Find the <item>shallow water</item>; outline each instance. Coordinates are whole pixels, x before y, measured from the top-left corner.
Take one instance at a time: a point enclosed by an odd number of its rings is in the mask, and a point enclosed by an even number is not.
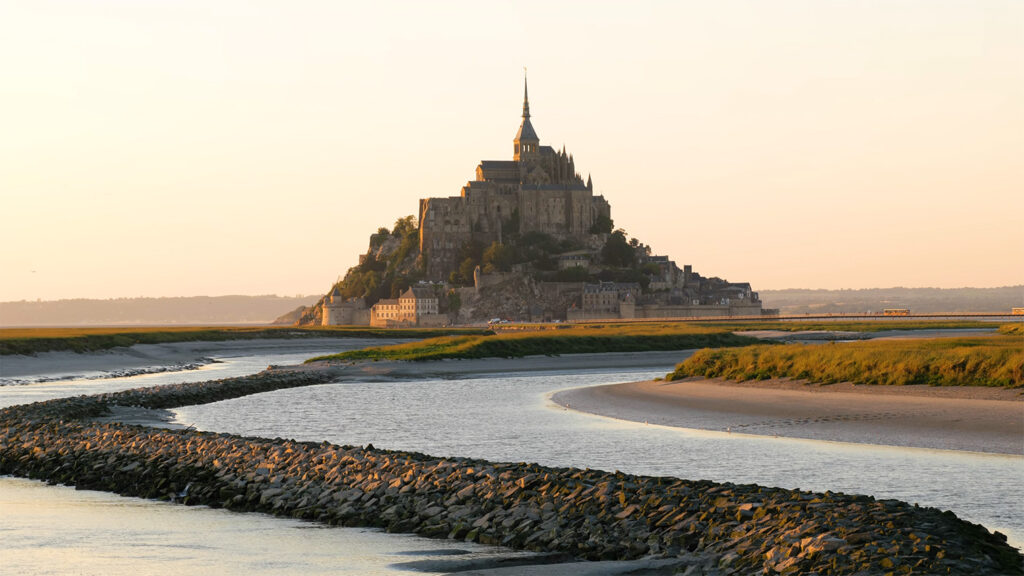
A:
[[[381,447],[422,452],[437,456],[450,455],[622,471],[632,473],[872,495],[953,510],[959,516],[1005,533],[1019,546],[1024,539],[1024,457],[750,436],[649,426],[564,410],[547,400],[551,392],[572,387],[648,379],[665,374],[665,369],[606,373],[523,373],[464,379],[332,384],[278,391],[176,410],[178,420],[204,429],[252,435]]]
[[[329,384],[274,392],[176,411],[179,421],[214,430],[421,451],[433,455],[472,456],[504,461],[525,461],[681,477],[872,494],[951,509],[960,516],[1006,532],[1018,547],[1024,534],[1024,489],[1018,479],[1024,476],[1024,458],[741,436],[646,426],[563,410],[546,400],[551,392],[571,387],[644,379],[665,374],[672,366],[657,369],[612,372],[518,373],[481,378]],[[48,485],[28,480],[0,477],[0,550],[4,572],[47,575],[206,573],[229,574],[422,574],[388,566],[457,548],[482,556],[501,552],[493,548],[350,528],[324,527],[294,520],[176,505]],[[240,375],[258,371],[270,364],[297,363],[310,356],[336,350],[312,347],[275,356],[261,353],[217,358],[222,361],[195,371],[119,378],[0,387],[0,406],[63,396]]]
[[[0,408],[8,406],[71,396],[119,391],[134,388],[176,383],[195,382],[253,374],[267,368],[269,364],[284,365],[298,364],[311,357],[370,346],[399,342],[401,340],[357,339],[321,339],[301,341],[303,340],[278,340],[273,353],[268,353],[266,341],[234,341],[226,343],[208,343],[210,347],[203,347],[201,343],[189,343],[197,349],[195,360],[205,356],[215,361],[193,370],[170,371],[119,377],[105,377],[104,371],[91,371],[83,377],[32,383],[0,385]],[[19,375],[19,380],[26,378]]]
[[[173,574],[265,575],[332,575],[336,576],[430,574],[390,568],[391,564],[421,559],[447,558],[454,547],[467,553],[460,560],[511,553],[501,548],[383,533],[378,530],[334,527],[259,514],[245,514],[199,507],[188,507],[94,491],[84,491],[18,478],[0,476],[0,574],[25,574],[54,576],[139,576]],[[61,397],[123,390],[130,388],[231,377],[258,372],[270,364],[297,364],[312,356],[340,351],[338,346],[317,340],[283,354],[234,350],[215,357],[219,362],[193,371],[104,379],[84,379],[0,387],[0,407]],[[366,342],[353,340],[346,347],[364,347]]]
[[[107,493],[51,486],[25,479],[0,478],[0,573],[42,576],[73,575],[132,576],[164,574],[369,575],[399,575],[387,565],[422,558],[446,557],[452,542],[383,533],[372,529],[334,528],[297,520],[199,507],[190,507],[119,496]],[[459,548],[468,552],[459,559],[491,556],[504,550],[459,542]]]

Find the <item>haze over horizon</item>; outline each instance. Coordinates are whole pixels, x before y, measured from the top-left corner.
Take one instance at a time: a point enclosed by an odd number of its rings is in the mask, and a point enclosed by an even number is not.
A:
[[[91,298],[75,296],[58,298],[46,300],[40,298],[0,301],[0,303],[38,302],[52,302],[72,300],[97,300],[101,301],[114,300],[192,298],[216,298],[233,297],[254,298],[267,297],[271,298],[318,299],[325,294],[321,292],[304,294],[186,294],[166,296],[156,295],[120,295],[98,298]],[[894,290],[896,289],[915,290],[989,290],[1020,287],[1024,288],[1024,284],[1016,284],[1001,286],[954,286],[947,288],[942,288],[931,286],[912,287],[908,286],[871,286],[860,288],[846,288],[792,287],[755,289],[759,292],[784,292],[797,290],[810,291],[829,291],[833,292],[852,291]]]
[[[751,283],[753,288],[994,287],[1024,284],[1024,173],[1024,4],[1017,2],[931,2],[629,3],[387,3],[376,5],[310,2],[296,9],[269,2],[39,2],[0,5],[0,245],[0,301],[239,294],[322,294],[365,251],[370,233],[416,211],[420,197],[457,195],[481,159],[510,159],[522,101],[522,66],[529,66],[532,120],[543,144],[566,148],[611,204],[616,226],[702,274]]]

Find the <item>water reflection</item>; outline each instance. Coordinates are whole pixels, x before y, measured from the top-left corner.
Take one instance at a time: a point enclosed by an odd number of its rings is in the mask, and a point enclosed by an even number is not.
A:
[[[95,574],[110,576],[133,576],[151,574],[294,575],[398,575],[389,564],[408,561],[410,553],[426,558],[449,556],[453,544],[449,541],[424,539],[408,535],[393,535],[370,529],[332,528],[297,520],[199,507],[188,507],[92,491],[79,491],[66,487],[55,487],[24,479],[0,478],[0,539],[3,543],[2,573],[44,576]],[[505,551],[498,548],[459,543],[459,548],[468,552],[464,558],[488,557]]]
[[[476,457],[499,461],[525,461],[554,466],[569,466],[823,491],[827,490],[867,494],[953,510],[961,517],[1007,533],[1019,546],[1024,535],[1024,457],[711,433],[630,423],[564,410],[546,400],[553,391],[574,387],[646,379],[666,373],[664,369],[610,373],[577,373],[509,374],[483,378],[394,382],[340,383],[285,390],[177,410],[178,420],[201,428],[250,435],[384,447],[440,455]]]

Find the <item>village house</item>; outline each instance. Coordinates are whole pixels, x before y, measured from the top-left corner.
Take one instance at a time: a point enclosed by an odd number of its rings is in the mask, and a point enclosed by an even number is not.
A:
[[[413,286],[408,289],[396,299],[383,299],[377,302],[370,310],[370,325],[377,327],[415,327],[444,326],[447,322],[447,316],[439,313],[439,300],[432,288],[425,286]]]

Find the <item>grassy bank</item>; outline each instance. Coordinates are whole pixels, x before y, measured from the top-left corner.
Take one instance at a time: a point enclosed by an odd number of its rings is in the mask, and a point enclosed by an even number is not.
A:
[[[364,338],[425,338],[457,334],[484,334],[488,331],[471,329],[388,329],[364,327],[320,327],[308,328],[259,326],[261,327],[147,327],[63,328],[36,328],[0,329],[0,355],[21,354],[35,354],[40,352],[57,351],[89,352],[139,344],[153,344],[198,341],[218,341],[275,338],[343,337]]]
[[[414,360],[465,359],[499,357],[519,357],[533,355],[554,355],[582,353],[659,351],[712,347],[744,346],[759,343],[757,339],[735,335],[723,329],[689,326],[662,327],[657,329],[641,326],[618,325],[606,327],[575,327],[571,329],[516,333],[485,336],[459,336],[432,338],[418,342],[389,346],[367,348],[308,360]]]
[[[880,317],[876,320],[852,321],[843,320],[829,321],[806,321],[802,320],[790,321],[764,320],[730,321],[697,321],[674,322],[666,321],[618,323],[599,323],[572,325],[586,327],[611,327],[627,325],[641,327],[668,327],[691,326],[722,330],[743,331],[756,330],[801,331],[817,330],[823,331],[866,332],[870,333],[893,330],[985,329],[992,330],[999,326],[993,322],[949,320],[905,320],[889,317]]]
[[[998,332],[1001,334],[1019,336],[1024,336],[1024,322],[1020,322],[1012,324],[1005,324],[999,327]]]
[[[996,335],[990,337],[858,342],[817,345],[752,346],[739,349],[701,350],[677,366],[675,371],[667,376],[670,381],[691,376],[717,377],[740,381],[785,377],[825,384],[841,382],[881,385],[983,386],[1024,387],[1024,350],[1019,337]]]

